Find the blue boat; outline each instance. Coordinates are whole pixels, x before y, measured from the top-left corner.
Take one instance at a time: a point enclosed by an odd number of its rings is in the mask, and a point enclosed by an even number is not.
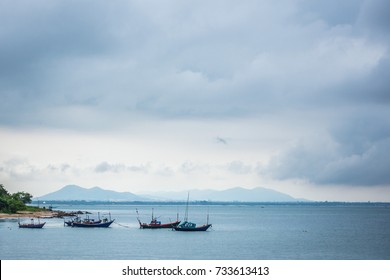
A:
[[[77,217],[71,220],[65,221],[64,220],[64,225],[71,226],[75,223],[92,224],[98,224],[102,222],[99,218],[99,220],[96,220],[88,218],[82,220],[80,217]]]
[[[73,227],[95,228],[97,227],[102,228],[106,228],[110,226],[115,220],[111,219],[111,214],[109,214],[109,219],[107,218],[100,219],[100,214],[98,220],[90,219],[88,216],[86,219],[82,220],[81,219],[77,217],[77,218],[71,221],[63,222],[67,225]]]
[[[177,231],[183,231],[187,232],[192,231],[207,231],[212,225],[213,224],[209,224],[209,215],[207,215],[207,220],[206,224],[202,225],[203,226],[198,226],[194,223],[190,222],[188,222],[188,212],[189,196],[189,192],[188,194],[186,208],[185,217],[184,221],[178,225],[172,228],[175,229]]]
[[[173,228],[177,231],[205,231],[210,227],[213,225],[207,223],[201,226],[196,226],[196,224],[191,222],[188,222],[184,221],[184,222]]]
[[[80,222],[74,222],[72,223],[72,227],[76,227],[93,228],[106,228],[110,226],[115,220],[113,220],[103,219],[102,221],[98,223],[94,222],[88,223],[89,222],[85,223],[84,221]]]

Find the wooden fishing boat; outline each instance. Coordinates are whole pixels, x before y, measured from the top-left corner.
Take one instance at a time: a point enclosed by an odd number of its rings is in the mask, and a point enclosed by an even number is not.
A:
[[[89,218],[82,220],[78,217],[75,217],[77,218],[68,221],[64,221],[64,225],[71,226],[73,226],[74,223],[78,223],[91,224],[98,224],[102,222],[102,220],[98,219],[100,220],[89,219]]]
[[[209,224],[208,223],[201,226],[196,226],[196,224],[191,222],[188,222],[184,221],[184,222],[173,228],[177,231],[205,231],[210,227],[213,225]]]
[[[110,226],[114,221],[115,220],[111,219],[111,214],[109,214],[109,219],[107,218],[100,219],[100,215],[98,212],[98,216],[99,214],[98,220],[90,219],[88,215],[84,220],[83,218],[83,220],[78,217],[70,221],[65,221],[64,224],[72,227],[88,227],[86,228],[97,227],[106,228]]]
[[[190,222],[188,222],[188,212],[189,196],[189,192],[188,194],[186,208],[185,217],[184,222],[181,223],[173,228],[174,230],[179,231],[183,231],[188,232],[193,231],[191,232],[200,231],[207,231],[212,225],[213,224],[209,224],[209,214],[207,214],[207,220],[206,224],[202,225],[203,226],[198,226],[194,223]]]
[[[151,229],[168,228],[172,228],[178,225],[179,225],[180,222],[177,216],[177,220],[175,222],[165,223],[161,223],[161,221],[157,220],[153,213],[153,208],[152,211],[152,216],[151,221],[149,224],[145,223],[142,223],[139,218],[138,208],[137,210],[136,208],[137,215],[137,219],[139,223],[141,229]]]
[[[76,227],[93,228],[98,228],[96,227],[102,228],[106,228],[110,226],[115,220],[113,220],[103,219],[101,222],[97,223],[85,223],[84,221],[80,222],[74,222],[72,223],[72,227]]]
[[[167,228],[172,228],[178,225],[179,225],[180,221],[170,222],[172,223],[165,223],[163,224],[155,219],[148,224],[147,223],[143,223],[139,222],[140,224],[140,228],[143,229],[150,229]]]
[[[43,227],[46,223],[47,222],[40,223],[39,217],[38,219],[38,223],[35,223],[33,218],[32,220],[31,218],[31,222],[29,223],[20,223],[20,221],[18,222],[19,228],[43,228]]]

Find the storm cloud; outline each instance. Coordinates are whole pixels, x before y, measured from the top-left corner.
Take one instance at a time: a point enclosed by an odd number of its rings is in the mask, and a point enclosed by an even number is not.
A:
[[[356,186],[375,186],[379,185],[386,186],[390,186],[390,120],[387,112],[381,111],[384,108],[377,108],[375,112],[362,112],[356,113],[352,116],[345,116],[339,123],[334,125],[330,132],[330,136],[326,138],[316,139],[316,141],[301,141],[272,158],[266,169],[260,171],[279,179],[298,179],[307,180],[316,184],[322,185],[330,184]]]
[[[390,186],[389,167],[390,151],[390,81],[387,76],[390,70],[389,46],[390,42],[390,3],[384,0],[308,1],[162,1],[0,1],[0,126],[9,129],[35,128],[83,133],[119,134],[123,130],[139,142],[160,148],[160,141],[175,141],[174,147],[181,147],[181,158],[166,164],[163,159],[151,156],[145,161],[126,161],[133,156],[110,158],[108,153],[88,163],[99,176],[128,171],[148,172],[147,161],[154,166],[182,166],[178,168],[166,168],[170,177],[186,174],[190,176],[203,173],[213,176],[212,171],[198,166],[223,166],[233,174],[253,174],[259,165],[258,182],[267,177],[278,181],[301,179],[317,185]],[[197,155],[206,147],[216,155],[202,162]],[[150,126],[151,122],[172,123],[181,128],[179,133],[162,124]],[[14,156],[3,152],[3,163]],[[145,133],[145,141],[139,140],[137,133]],[[147,127],[157,128],[150,133]]]
[[[206,2],[191,2],[169,1],[165,4],[152,1],[121,1],[109,3],[102,1],[56,1],[18,2],[2,1],[0,60],[2,107],[2,123],[27,124],[45,123],[55,126],[74,125],[73,114],[79,110],[112,116],[114,112],[155,114],[160,117],[217,117],[267,113],[283,110],[287,106],[318,106],[318,102],[338,103],[340,92],[332,96],[342,84],[355,82],[375,70],[385,56],[387,49],[385,42],[387,18],[381,8],[387,1],[347,1],[336,9],[332,1],[312,5],[291,1],[282,1],[277,4],[264,1],[247,1],[240,3],[220,1]],[[58,122],[45,120],[48,114],[52,120],[54,108],[59,110]]]

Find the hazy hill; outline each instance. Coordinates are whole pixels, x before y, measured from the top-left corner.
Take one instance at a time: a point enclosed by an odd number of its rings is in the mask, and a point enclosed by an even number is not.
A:
[[[110,190],[106,190],[99,187],[95,187],[87,189],[76,185],[67,185],[59,190],[42,196],[34,200],[74,200],[97,201],[146,201],[150,199],[138,196],[130,192],[118,192]]]
[[[106,190],[99,187],[94,187],[89,189],[74,185],[67,185],[59,190],[37,198],[33,200],[60,200],[65,201],[69,200],[102,201],[187,201],[188,191],[172,192],[160,192],[137,195],[130,192],[118,192],[110,190]],[[201,200],[221,202],[231,201],[232,202],[285,202],[302,201],[284,193],[269,189],[260,187],[252,189],[247,189],[238,187],[220,191],[216,190],[189,190],[191,201]]]

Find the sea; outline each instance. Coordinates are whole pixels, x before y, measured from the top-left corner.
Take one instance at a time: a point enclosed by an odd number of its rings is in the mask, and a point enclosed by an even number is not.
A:
[[[110,215],[116,221],[108,228],[74,228],[64,226],[64,220],[59,218],[41,219],[47,223],[42,229],[28,229],[18,228],[18,219],[0,219],[0,260],[7,260],[390,260],[390,204],[386,203],[272,203],[242,204],[238,203],[217,205],[213,204],[190,205],[187,219],[200,225],[205,223],[208,215],[212,226],[207,232],[177,232],[170,229],[140,229],[137,219],[137,211],[141,222],[150,222],[152,213],[163,223],[176,220],[177,215],[183,221],[186,205],[165,204],[87,204],[70,204],[52,205],[54,210],[75,211],[88,211],[91,219]]]

